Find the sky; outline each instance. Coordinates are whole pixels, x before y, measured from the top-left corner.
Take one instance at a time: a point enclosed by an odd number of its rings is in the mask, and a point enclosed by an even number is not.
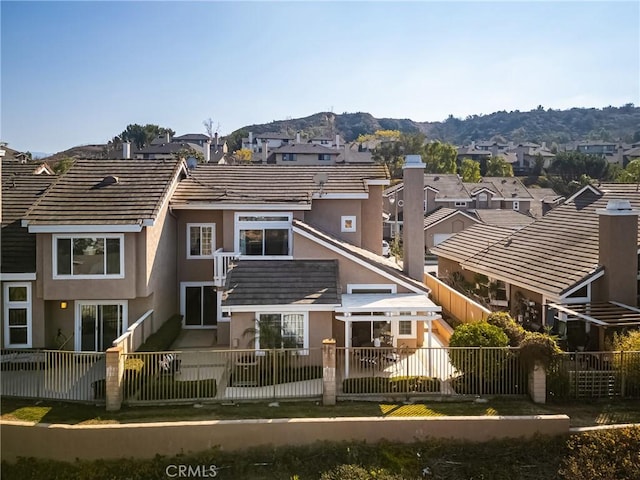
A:
[[[449,2],[421,1],[304,1],[292,2],[152,1],[0,2],[0,6],[0,140],[19,151],[55,153],[80,144],[105,143],[131,124],[156,124],[174,129],[177,135],[206,132],[202,122],[210,117],[222,136],[248,125],[308,116],[318,112],[367,112],[376,117],[407,118],[420,122],[514,110],[527,111],[537,107],[556,108],[620,106],[630,102],[640,106],[640,2],[553,1]]]

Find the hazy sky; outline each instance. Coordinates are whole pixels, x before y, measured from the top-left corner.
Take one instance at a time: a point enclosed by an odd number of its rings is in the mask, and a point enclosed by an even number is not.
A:
[[[630,102],[640,105],[640,7],[637,1],[617,2],[429,2],[154,2],[150,1],[70,2],[1,1],[1,139],[14,149],[54,153],[83,143],[104,143],[131,123],[153,123],[172,128],[179,134],[205,132],[202,122],[211,116],[223,135],[247,125],[307,116],[320,111],[368,112],[377,117],[409,118],[416,121],[434,121],[504,110],[531,110],[540,104],[547,108],[620,106]]]

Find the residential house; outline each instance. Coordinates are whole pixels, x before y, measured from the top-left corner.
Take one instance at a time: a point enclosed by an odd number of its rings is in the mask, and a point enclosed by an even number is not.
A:
[[[176,311],[176,264],[175,259],[176,237],[175,218],[169,211],[169,199],[181,176],[187,175],[183,162],[176,160],[146,161],[130,160],[77,160],[67,173],[60,177],[21,214],[22,225],[35,242],[35,274],[31,277],[27,308],[33,309],[31,327],[27,334],[26,345],[36,348],[62,346],[55,343],[60,334],[70,340],[63,348],[79,350],[104,350],[137,319],[149,310],[154,310],[154,329]],[[5,338],[4,346],[12,346],[10,339]]]
[[[267,154],[267,150],[263,149],[263,162],[280,165],[336,165],[340,151],[334,148],[330,148],[319,144],[305,143],[291,143],[293,144],[284,145],[269,152],[265,162],[264,158]]]
[[[250,150],[253,154],[262,154],[265,148],[269,151],[293,142],[295,138],[287,134],[271,132],[253,135],[253,132],[249,132],[248,137],[242,138],[241,144],[241,148]]]
[[[2,161],[2,189],[1,202],[2,222],[0,239],[1,251],[0,279],[2,284],[0,290],[0,302],[2,306],[3,327],[0,332],[3,348],[29,348],[43,345],[45,341],[45,333],[40,325],[34,325],[34,319],[41,318],[45,311],[44,302],[37,298],[36,281],[36,236],[21,225],[23,215],[47,190],[56,179],[46,164],[7,159],[5,157]]]
[[[633,184],[603,184],[598,187],[587,186],[534,223],[516,231],[484,225],[476,225],[450,238],[431,250],[438,256],[439,274],[443,278],[461,277],[472,283],[475,275],[487,277],[489,281],[503,285],[509,309],[522,323],[533,329],[550,326],[562,337],[567,339],[569,348],[604,349],[606,337],[618,328],[640,325],[640,317],[637,310],[640,275],[638,268],[639,237],[638,230],[640,195]]]

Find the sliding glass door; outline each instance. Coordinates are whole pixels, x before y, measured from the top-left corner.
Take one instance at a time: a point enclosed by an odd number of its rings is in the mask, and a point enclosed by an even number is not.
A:
[[[87,351],[105,351],[112,346],[114,340],[118,338],[126,328],[126,305],[123,303],[81,302],[77,302],[77,325],[76,330],[78,334],[76,342],[76,350]]]

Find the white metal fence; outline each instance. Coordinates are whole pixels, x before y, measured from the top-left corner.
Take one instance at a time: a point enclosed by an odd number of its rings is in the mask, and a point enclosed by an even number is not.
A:
[[[82,352],[39,350],[1,350],[0,355],[0,367],[2,371],[1,379],[2,395],[10,397],[35,398],[104,403],[105,399],[105,354],[101,352]]]

